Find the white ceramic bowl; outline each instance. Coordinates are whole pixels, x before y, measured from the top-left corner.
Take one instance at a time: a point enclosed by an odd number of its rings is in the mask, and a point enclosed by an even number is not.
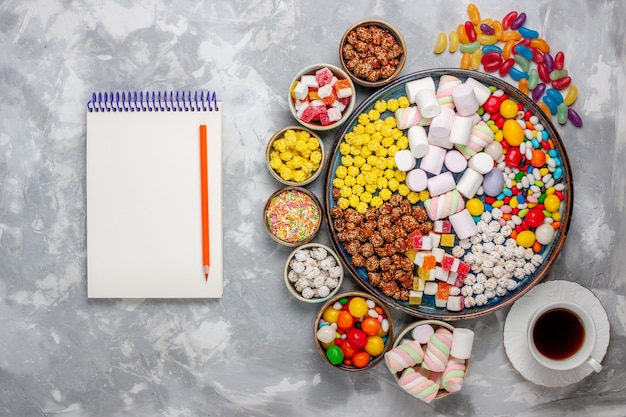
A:
[[[332,129],[342,125],[350,116],[354,108],[356,101],[356,90],[353,82],[349,75],[342,69],[332,64],[321,63],[309,66],[301,70],[294,78],[291,83],[287,96],[291,113],[298,122],[304,126],[312,130],[323,131]],[[343,79],[347,80],[352,91],[352,95],[349,102],[341,112],[341,118],[335,122],[325,125],[318,120],[312,120],[307,122],[298,117],[298,109],[301,104],[293,95],[293,89],[297,83],[301,80],[303,75],[315,75],[317,71],[326,67],[329,69],[337,79]],[[332,107],[332,105],[327,107]]]
[[[344,276],[343,268],[340,260],[336,253],[329,247],[320,243],[308,243],[295,248],[287,258],[284,269],[284,281],[287,288],[294,297],[304,302],[311,303],[318,303],[326,301],[337,293],[343,282]],[[306,292],[297,290],[294,280],[303,276],[303,274],[298,272],[292,268],[292,261],[296,261],[296,256],[303,253],[306,254],[307,258],[315,259],[312,252],[319,249],[326,252],[326,258],[331,258],[335,261],[332,264],[333,272],[324,269],[332,263],[322,260],[315,260],[319,269],[331,275],[333,274],[338,275],[335,279],[325,280],[322,291],[328,289],[329,293],[321,297],[318,293],[320,287],[316,288],[312,285],[307,287]],[[327,284],[331,283],[334,284],[336,280],[336,285],[332,288]],[[294,278],[290,279],[290,272]],[[311,296],[305,296],[307,292]],[[313,285],[314,280],[310,280]]]

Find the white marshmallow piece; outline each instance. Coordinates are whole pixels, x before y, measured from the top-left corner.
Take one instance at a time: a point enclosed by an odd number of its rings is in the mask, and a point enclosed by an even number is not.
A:
[[[467,209],[464,209],[459,212],[451,215],[448,218],[451,224],[454,231],[459,239],[464,239],[473,236],[478,233],[478,229],[471,215]]]
[[[416,96],[418,92],[424,89],[429,89],[435,92],[435,87],[434,80],[430,77],[423,78],[411,81],[405,84],[405,92],[407,97],[411,103],[416,103]]]
[[[473,88],[475,96],[477,100],[479,105],[483,105],[490,96],[492,91],[484,84],[470,77],[466,79],[465,83],[469,85]]]
[[[471,85],[464,83],[459,85],[452,90],[452,96],[456,109],[457,113],[462,116],[469,117],[474,115],[478,109],[480,105],[475,95],[474,90]]]
[[[474,333],[472,330],[465,328],[455,328],[452,335],[452,341],[450,354],[454,357],[460,359],[469,359],[471,355],[474,338]]]
[[[416,103],[423,117],[428,118],[432,118],[438,115],[441,111],[441,107],[436,96],[435,90],[424,89],[417,92],[416,97]]]
[[[480,152],[471,157],[468,162],[468,166],[472,169],[483,175],[484,175],[491,171],[494,167],[494,160],[492,156],[488,153],[484,152]]]
[[[429,145],[426,130],[421,126],[415,126],[410,127],[407,134],[409,143],[409,148],[411,152],[415,158],[421,158],[427,154],[429,150]]]
[[[440,139],[443,138],[447,138],[450,134],[454,121],[455,117],[455,113],[453,109],[449,108],[442,108],[439,114],[432,119],[429,128],[429,137],[433,136]]]
[[[411,191],[418,192],[425,190],[427,187],[427,176],[426,172],[421,169],[417,168],[410,171],[406,174],[405,182],[408,187]]]
[[[419,168],[428,173],[436,175],[440,174],[443,167],[445,157],[446,153],[446,150],[440,147],[432,145],[429,145],[429,150],[427,154],[420,160]]]
[[[413,155],[410,150],[404,149],[396,152],[394,156],[394,160],[398,169],[401,171],[407,172],[413,169],[416,163],[416,159]]]
[[[449,137],[450,141],[454,144],[467,145],[469,142],[474,121],[472,117],[467,117],[455,115],[451,129]]]
[[[483,175],[471,168],[466,169],[466,170],[456,186],[457,189],[461,195],[468,199],[473,198],[481,185],[483,180]]]
[[[431,198],[445,193],[454,189],[456,185],[454,178],[451,172],[448,171],[441,174],[435,176],[428,179],[428,183],[427,187],[430,194]]]

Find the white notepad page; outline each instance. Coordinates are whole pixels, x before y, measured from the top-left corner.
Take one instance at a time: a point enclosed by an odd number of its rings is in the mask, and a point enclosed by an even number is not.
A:
[[[221,102],[217,102],[219,111],[121,112],[87,112],[86,175],[87,199],[87,274],[89,298],[214,298],[223,296],[223,271],[222,178],[221,151],[222,147]],[[203,272],[200,158],[200,127],[207,124],[210,244],[211,258],[210,273],[207,281]]]

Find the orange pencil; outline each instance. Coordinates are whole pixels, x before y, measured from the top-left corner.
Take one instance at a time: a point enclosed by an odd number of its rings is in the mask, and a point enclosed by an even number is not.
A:
[[[205,280],[208,280],[208,277],[210,265],[210,250],[209,227],[209,198],[208,177],[207,154],[207,125],[200,125],[200,155],[201,177],[201,194],[202,216],[203,269],[205,276]]]

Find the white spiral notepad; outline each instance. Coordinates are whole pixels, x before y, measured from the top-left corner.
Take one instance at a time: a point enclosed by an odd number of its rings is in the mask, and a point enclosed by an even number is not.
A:
[[[221,104],[214,92],[199,91],[195,92],[140,93],[134,92],[95,93],[87,105],[86,128],[87,255],[87,282],[89,298],[219,298],[223,293],[222,214],[222,147]],[[206,126],[206,171],[202,170],[200,125]],[[210,264],[207,277],[203,268],[210,253]],[[208,239],[203,237],[203,227],[208,229]]]

